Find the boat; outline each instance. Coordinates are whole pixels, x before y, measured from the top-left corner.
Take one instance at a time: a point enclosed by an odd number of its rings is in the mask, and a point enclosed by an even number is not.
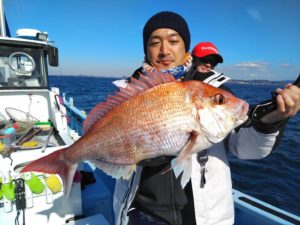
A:
[[[73,224],[80,225],[89,224],[114,225],[114,216],[112,204],[115,180],[87,161],[82,163],[78,167],[78,172],[82,178],[80,182],[74,180],[68,200],[63,201],[63,189],[59,175],[47,175],[39,173],[19,173],[20,169],[29,162],[70,145],[80,138],[82,134],[82,124],[86,117],[85,113],[76,107],[72,98],[63,94],[55,87],[49,87],[48,80],[48,66],[58,66],[58,49],[49,41],[48,34],[34,29],[18,29],[15,37],[11,37],[8,31],[3,6],[4,1],[0,0],[0,103],[0,152],[10,148],[11,152],[0,155],[0,224],[10,225],[22,223],[28,225],[43,224],[54,225]],[[299,216],[292,214],[246,194],[233,189],[233,195],[236,213],[235,224],[240,225],[250,224],[254,225],[269,224],[300,224]]]

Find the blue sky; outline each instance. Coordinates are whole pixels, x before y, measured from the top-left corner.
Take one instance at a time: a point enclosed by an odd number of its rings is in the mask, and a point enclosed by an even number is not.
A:
[[[242,0],[216,0],[212,1],[192,0],[113,0],[105,1],[91,0],[5,0],[6,13],[12,37],[18,28],[31,28],[49,32],[49,39],[54,41],[59,50],[60,58],[60,66],[56,68],[50,68],[50,74],[108,76],[113,77],[129,76],[143,61],[142,31],[145,23],[155,13],[166,10],[176,12],[182,15],[189,25],[191,33],[191,47],[202,41],[211,41],[217,46],[225,62],[215,69],[234,79],[259,79],[280,80],[293,79],[299,75],[300,67],[300,0],[254,0],[250,1]]]

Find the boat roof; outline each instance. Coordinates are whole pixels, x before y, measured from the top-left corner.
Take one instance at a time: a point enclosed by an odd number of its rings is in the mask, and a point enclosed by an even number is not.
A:
[[[30,39],[21,38],[5,37],[0,37],[0,43],[6,44],[4,43],[11,44],[26,46],[31,46],[44,48],[50,46],[54,46],[48,41],[42,41]]]

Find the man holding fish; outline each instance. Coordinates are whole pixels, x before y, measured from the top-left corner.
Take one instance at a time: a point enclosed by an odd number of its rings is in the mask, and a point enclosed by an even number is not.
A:
[[[260,159],[270,154],[288,118],[296,114],[300,107],[300,88],[289,84],[282,90],[276,89],[277,96],[276,101],[278,106],[276,110],[263,117],[260,121],[252,123],[246,127],[242,127],[231,132],[224,141],[216,143],[206,150],[192,155],[191,178],[183,190],[180,184],[180,176],[178,180],[172,171],[164,173],[171,165],[172,157],[160,157],[142,161],[136,172],[129,181],[125,180],[117,180],[114,201],[116,224],[126,224],[131,225],[144,224],[177,225],[184,224],[189,225],[234,224],[234,209],[232,197],[232,187],[229,167],[226,155],[226,150],[230,150],[237,157],[243,159]],[[158,67],[162,72],[170,72],[178,79],[190,76],[193,72],[191,55],[188,53],[190,45],[190,35],[188,26],[180,15],[170,12],[162,12],[155,15],[148,20],[144,27],[143,33],[145,61],[142,67],[135,71],[132,77],[138,79],[141,73]],[[191,79],[203,80],[208,77],[204,74],[202,78],[198,76]],[[216,65],[213,61],[208,63],[211,67]]]
[[[190,32],[185,20],[178,14],[170,12],[161,12],[150,18],[145,25],[143,32],[145,59],[143,66],[137,70],[127,85],[123,85],[114,95],[108,96],[107,100],[96,105],[84,121],[83,128],[84,135],[71,146],[54,152],[25,166],[21,172],[34,171],[61,175],[64,188],[64,196],[68,197],[77,165],[80,161],[89,160],[106,173],[117,179],[114,197],[115,221],[116,225],[183,224],[189,225],[234,224],[234,212],[230,171],[226,155],[227,150],[242,159],[260,159],[270,154],[279,136],[280,130],[288,118],[296,114],[300,107],[300,89],[293,85],[289,85],[283,90],[277,89],[277,109],[256,122],[243,126],[248,117],[248,104],[227,91],[196,80],[181,82],[192,68],[192,56],[188,53],[190,45]]]

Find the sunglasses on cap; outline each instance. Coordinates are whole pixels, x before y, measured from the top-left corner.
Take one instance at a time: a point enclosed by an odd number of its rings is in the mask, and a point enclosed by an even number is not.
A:
[[[215,67],[219,62],[218,58],[213,55],[207,55],[207,56],[199,58],[197,58],[196,63],[197,65],[202,64],[209,64],[213,67]]]

